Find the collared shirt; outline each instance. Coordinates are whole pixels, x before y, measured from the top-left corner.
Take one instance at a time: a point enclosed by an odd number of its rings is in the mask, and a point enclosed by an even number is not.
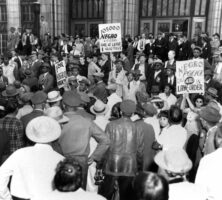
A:
[[[51,146],[46,144],[37,144],[33,146],[20,149],[13,153],[3,164],[0,169],[0,199],[11,200],[11,196],[11,195],[26,199],[30,199],[40,194],[48,193],[53,191],[52,182],[55,174],[55,170],[59,162],[65,158],[53,150]],[[10,188],[11,194],[9,192],[8,188],[7,188],[10,176],[12,176],[11,184]]]
[[[177,125],[172,125],[165,131],[159,135],[158,140],[158,142],[162,145],[164,150],[166,150],[173,147],[178,148],[184,148],[184,146],[187,140],[187,132],[185,128],[184,128],[179,124]]]
[[[198,170],[197,171],[195,182],[195,184],[198,184],[206,188],[208,195],[208,199],[211,200],[221,200],[222,198],[221,185],[222,175],[221,171],[222,167],[222,148],[218,148],[217,150],[212,153],[205,156],[201,159]]]
[[[169,184],[169,200],[206,200],[207,198],[207,191],[202,187],[198,185],[188,182],[181,182],[179,183]]]
[[[108,120],[111,116],[111,112],[114,105],[119,102],[122,102],[122,100],[119,96],[119,95],[116,94],[118,93],[113,93],[106,99],[108,99],[107,106],[108,106],[108,110],[106,114],[105,115]]]
[[[62,200],[60,199],[69,200],[106,200],[105,198],[97,194],[85,191],[83,189],[79,188],[77,191],[73,192],[61,192],[57,190],[55,190],[52,192],[45,195],[40,196],[36,198],[30,199],[33,200]]]
[[[9,146],[10,146],[9,150],[8,155],[10,155],[18,149],[19,149],[25,146],[24,135],[24,130],[23,125],[21,121],[15,117],[9,116],[7,116],[0,120],[0,133],[3,132],[7,132],[7,133],[9,136]]]
[[[165,93],[160,93],[159,96],[160,98],[167,102],[167,105],[169,109],[171,106],[176,104],[177,100],[177,98],[172,94],[171,93],[168,97]]]

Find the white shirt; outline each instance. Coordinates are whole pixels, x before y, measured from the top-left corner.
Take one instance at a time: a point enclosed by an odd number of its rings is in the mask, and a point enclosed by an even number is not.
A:
[[[168,97],[165,93],[161,93],[160,92],[159,97],[167,103],[168,108],[172,107],[171,106],[176,104],[177,100],[177,98],[172,94],[171,93]]]
[[[163,132],[162,133],[158,138],[158,142],[162,145],[164,150],[166,150],[173,147],[176,148],[184,148],[184,146],[187,140],[187,132],[185,128],[184,128],[179,124],[177,125],[172,125],[167,129]]]
[[[181,182],[179,183],[169,184],[169,200],[206,200],[207,198],[207,193],[205,189],[200,186],[192,183],[186,182]]]
[[[222,148],[218,148],[217,150],[203,157],[200,162],[196,177],[195,183],[200,185],[207,189],[208,195],[208,199],[211,200],[221,200],[222,198],[221,186],[222,174],[221,170],[222,168]]]
[[[144,122],[148,124],[152,125],[155,133],[155,138],[157,139],[159,135],[161,130],[160,127],[159,121],[156,116],[152,116],[154,117],[148,117],[144,119]]]
[[[138,68],[140,71],[142,75],[141,77],[140,75],[140,80],[146,80],[145,73],[145,64],[139,64],[139,68]]]
[[[37,144],[31,147],[22,148],[14,152],[3,164],[0,169],[0,199],[11,200],[11,195],[22,198],[29,199],[34,197],[37,195],[52,192],[53,188],[52,187],[52,181],[54,177],[57,165],[60,161],[64,159],[64,157],[53,150],[51,146],[46,144]],[[9,181],[10,176],[12,176],[11,185],[11,194],[10,194],[7,186]]]
[[[15,64],[11,63],[12,64],[8,64],[8,66],[3,65],[5,64],[2,65],[3,71],[3,75],[8,78],[8,80],[9,84],[13,84],[15,80],[14,72],[15,66]]]
[[[108,120],[111,116],[111,112],[114,105],[119,102],[122,102],[122,99],[119,97],[120,96],[115,93],[114,93],[112,94],[107,98],[108,100],[107,104],[108,106],[108,110],[106,114],[105,115],[105,116]]]
[[[57,190],[52,191],[54,192],[49,193],[46,195],[39,196],[38,198],[34,198],[30,200],[105,200],[105,198],[100,195],[94,193],[83,191],[85,190],[81,189],[81,188],[74,192],[61,192]]]

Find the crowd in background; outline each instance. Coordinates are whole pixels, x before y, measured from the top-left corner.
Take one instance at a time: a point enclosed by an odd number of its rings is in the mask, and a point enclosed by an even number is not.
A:
[[[55,200],[65,199],[152,200],[205,200],[209,199],[222,200],[222,194],[220,187],[222,160],[222,127],[221,122],[222,118],[222,44],[219,34],[215,33],[212,38],[206,33],[194,36],[191,40],[185,35],[158,33],[155,38],[152,33],[134,37],[127,35],[122,39],[122,52],[112,53],[100,53],[99,37],[93,38],[89,36],[82,38],[78,35],[70,35],[62,34],[53,38],[49,35],[46,24],[45,30],[41,32],[40,38],[36,37],[28,27],[24,33],[12,27],[8,39],[8,51],[1,56],[0,67],[0,199],[8,200],[15,199]],[[176,92],[176,62],[191,59],[204,59],[204,72],[205,94],[192,94],[186,93],[179,96]],[[66,78],[62,88],[58,87],[55,65],[61,62],[66,68]],[[42,24],[46,23],[42,17]]]

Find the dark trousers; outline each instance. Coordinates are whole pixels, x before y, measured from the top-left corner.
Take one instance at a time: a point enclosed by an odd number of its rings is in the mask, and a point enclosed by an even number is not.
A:
[[[132,186],[132,182],[134,177],[121,176],[117,177],[109,175],[106,175],[104,181],[100,187],[98,193],[106,198],[108,199],[106,200],[112,200],[114,195],[117,189],[118,191],[119,189],[119,194],[120,200],[134,200],[134,194]],[[118,186],[118,189],[116,187],[116,182]]]

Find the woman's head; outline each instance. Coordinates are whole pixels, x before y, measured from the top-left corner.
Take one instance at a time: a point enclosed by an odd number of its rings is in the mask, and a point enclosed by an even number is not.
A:
[[[166,179],[159,175],[151,172],[140,172],[135,178],[133,186],[134,186],[134,190],[136,195],[136,200],[168,200],[169,196],[169,188],[168,183],[166,180]]]
[[[56,189],[62,192],[69,192],[78,190],[81,187],[82,183],[82,168],[79,163],[75,160],[71,158],[66,158],[65,160],[60,162],[57,167],[56,172],[56,174],[54,178],[54,185]]]
[[[159,116],[158,114],[159,121],[161,128],[163,128],[169,126],[170,122],[169,124],[169,114],[167,110],[162,110],[164,111],[160,111]]]
[[[112,108],[111,113],[111,118],[113,118],[117,119],[121,118],[121,114],[120,103],[116,103]]]
[[[194,98],[194,103],[196,108],[201,108],[203,106],[204,102],[204,96],[200,95],[196,95]]]

